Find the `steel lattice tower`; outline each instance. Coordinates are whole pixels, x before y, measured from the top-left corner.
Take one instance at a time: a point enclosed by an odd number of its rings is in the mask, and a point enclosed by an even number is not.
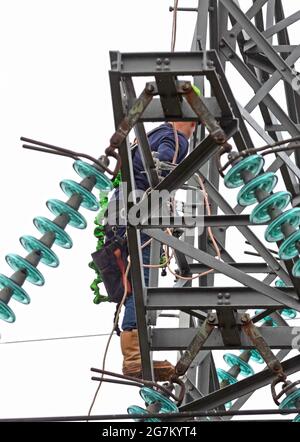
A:
[[[285,19],[282,1],[256,0],[247,12],[233,0],[200,0],[197,8],[179,8],[178,12],[195,12],[197,17],[191,52],[157,53],[126,53],[112,52],[110,77],[116,128],[120,124],[136,97],[132,78],[140,76],[156,78],[148,87],[148,92],[157,95],[139,118],[135,129],[152,189],[178,190],[187,182],[192,184],[193,174],[199,171],[203,178],[210,201],[212,214],[204,217],[205,229],[196,242],[190,234],[179,238],[170,237],[159,228],[170,226],[161,217],[159,227],[151,230],[145,218],[138,227],[128,226],[128,237],[133,271],[138,325],[142,355],[144,378],[151,379],[151,350],[177,350],[181,352],[180,371],[186,374],[186,395],[180,411],[224,410],[224,405],[235,399],[232,410],[239,410],[256,390],[271,383],[274,378],[274,356],[270,349],[281,349],[277,356],[279,362],[292,350],[293,330],[283,318],[287,308],[299,311],[299,279],[292,275],[293,260],[279,260],[269,249],[261,236],[254,233],[249,215],[242,214],[245,208],[241,205],[231,206],[220,190],[220,178],[214,153],[218,150],[217,138],[211,129],[208,137],[202,126],[191,144],[190,155],[162,182],[158,183],[143,124],[150,121],[190,120],[193,113],[176,94],[181,87],[176,79],[185,75],[192,75],[194,84],[204,91],[206,79],[210,85],[210,94],[205,92],[202,101],[211,115],[215,117],[228,137],[233,137],[237,152],[253,148],[258,137],[269,145],[286,138],[299,136],[299,90],[296,86],[298,79],[294,66],[300,55],[299,46],[290,45],[288,27],[300,18],[299,11]],[[216,272],[198,279],[199,287],[192,287],[190,281],[178,280],[172,288],[158,288],[158,271],[152,268],[150,272],[150,289],[144,286],[141,268],[138,233],[143,224],[146,233],[157,241],[152,245],[152,260],[156,262],[160,242],[171,246],[175,251],[179,274],[188,276],[211,268]],[[280,174],[287,191],[292,195],[292,208],[299,206],[299,152],[288,151],[272,155],[273,163],[264,171]],[[234,238],[227,228],[233,225],[253,248],[258,257],[256,262],[241,262],[241,255],[234,259],[225,247]],[[231,78],[226,75],[229,65],[236,69],[254,93],[246,107],[240,104],[231,87]],[[256,374],[250,370],[248,360],[257,356],[254,327],[260,320],[260,351],[270,368]],[[212,350],[241,349],[241,361],[226,355],[231,370],[217,372]],[[180,310],[179,328],[159,328],[156,323],[157,313],[163,310]],[[131,190],[132,183],[131,164],[128,145],[125,140],[120,150],[122,161],[122,175]],[[212,227],[222,252],[222,263],[215,258],[207,233],[207,226]],[[284,85],[287,113],[271,95],[272,90],[280,81]],[[300,357],[296,356],[282,363],[284,372],[292,374],[299,370]],[[241,285],[217,286],[215,280],[218,273],[225,275]],[[253,331],[246,330],[247,310],[251,311]],[[236,382],[236,377],[240,372],[250,377]],[[278,276],[277,286],[270,285]],[[258,123],[257,111],[263,123]],[[192,368],[188,365],[195,356]],[[174,218],[171,226],[177,226]]]
[[[299,205],[300,154],[296,147],[272,153],[270,164],[266,165],[259,154],[247,155],[242,159],[238,154],[256,147],[258,138],[269,146],[284,139],[300,137],[300,80],[294,65],[300,56],[300,46],[290,44],[288,28],[300,19],[300,10],[285,18],[282,0],[255,0],[247,12],[235,0],[199,0],[197,8],[178,8],[178,13],[186,11],[197,16],[191,52],[127,53],[111,52],[110,82],[116,133],[112,139],[121,157],[121,173],[129,193],[134,187],[130,144],[127,135],[134,128],[151,189],[173,191],[195,185],[195,173],[203,178],[212,213],[203,215],[204,231],[196,237],[185,232],[177,237],[166,234],[165,228],[182,229],[185,221],[179,216],[168,219],[161,212],[156,226],[150,223],[149,215],[142,217],[138,226],[128,217],[127,232],[136,309],[144,380],[153,380],[152,351],[178,351],[177,374],[183,377],[186,393],[178,411],[225,410],[225,405],[236,399],[230,410],[239,410],[256,390],[282,379],[282,372],[287,376],[300,371],[300,355],[286,358],[295,346],[294,328],[285,320],[300,312],[299,231],[300,220]],[[26,280],[40,286],[45,282],[37,267],[40,261],[53,267],[58,266],[58,259],[51,249],[53,243],[69,249],[73,242],[64,229],[68,225],[83,229],[87,223],[78,210],[81,205],[92,210],[98,210],[97,201],[90,191],[94,188],[110,190],[110,183],[97,168],[77,159],[73,166],[82,179],[80,184],[70,180],[61,181],[61,188],[69,198],[67,202],[49,200],[46,205],[56,218],[52,221],[39,217],[33,221],[43,236],[38,240],[32,237],[22,237],[20,241],[29,254],[26,258],[11,254],[5,257],[15,272],[10,278],[0,275],[0,318],[11,322],[16,318],[8,304],[12,298],[23,303],[30,301],[22,286]],[[191,143],[188,156],[161,181],[147,140],[144,122],[203,121]],[[159,269],[150,269],[150,286],[145,288],[139,235],[140,229],[152,237],[151,262],[158,262],[161,242],[174,249],[179,276],[186,277],[211,269],[215,271],[197,279],[197,287],[188,279],[177,279],[173,287],[159,287]],[[244,185],[238,196],[238,205],[232,206],[222,191],[223,180],[218,171],[217,154],[227,139],[233,144],[236,157],[230,153],[231,164],[224,179],[227,189]],[[234,227],[258,256],[250,262],[241,262],[241,252],[235,259],[228,250],[235,237],[229,227]],[[248,103],[242,106],[233,90],[228,66],[237,70],[253,93]],[[161,328],[156,324],[161,311],[179,310],[179,328]],[[217,370],[213,354],[215,350],[242,350],[240,355],[229,353],[225,358],[230,370]],[[295,385],[286,391],[285,404],[286,408],[300,408],[300,392]],[[258,218],[279,252],[270,250],[262,235],[253,228]],[[272,92],[280,83],[284,86],[286,110],[279,105]],[[150,77],[141,95],[137,99],[134,81],[138,77]],[[212,229],[223,259],[217,259],[208,235],[208,226]],[[266,363],[267,367],[255,374],[249,364],[250,359]],[[151,198],[151,191],[146,200],[130,203],[127,207],[143,210]],[[202,93],[199,98],[186,77],[191,77]],[[279,176],[283,184],[280,196],[273,192]],[[217,285],[217,275],[224,275],[229,283],[224,286]],[[247,209],[249,201],[257,204],[255,214]],[[153,211],[163,206],[161,201],[151,206]],[[280,349],[276,357],[271,349]],[[271,196],[275,207],[269,204]],[[243,373],[246,379],[237,378]],[[289,203],[291,208],[283,212]]]

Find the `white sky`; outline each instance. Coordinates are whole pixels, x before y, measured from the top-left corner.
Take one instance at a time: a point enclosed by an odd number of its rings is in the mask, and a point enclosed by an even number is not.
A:
[[[72,167],[72,160],[21,149],[20,135],[89,153],[97,157],[103,152],[114,129],[108,77],[109,63],[109,50],[119,50],[124,52],[169,50],[172,16],[168,11],[171,0],[152,1],[138,0],[104,2],[100,0],[0,0],[0,38],[1,44],[0,103],[2,165],[0,179],[2,220],[0,232],[1,272],[8,276],[13,272],[4,260],[7,253],[26,254],[19,242],[19,236],[26,234],[40,237],[32,222],[33,217],[40,215],[53,219],[45,204],[49,198],[66,199],[59,186],[61,180],[67,178],[79,180]],[[41,289],[26,282],[24,286],[33,301],[28,307],[12,301],[10,305],[17,315],[15,324],[0,323],[1,341],[0,418],[16,417],[73,415],[86,414],[97,384],[90,380],[90,366],[100,366],[107,337],[103,337],[30,343],[4,344],[9,341],[105,333],[110,333],[115,305],[94,306],[89,286],[95,274],[87,265],[96,246],[93,231],[95,213],[81,209],[89,224],[85,231],[67,228],[75,244],[70,251],[54,246],[61,263],[57,269],[51,269],[41,264],[39,268],[45,276],[46,284]],[[143,405],[137,389],[110,384],[103,384],[93,413],[125,413],[128,405],[135,404]],[[177,50],[189,50],[196,17],[193,13],[180,13],[178,19]],[[106,369],[120,371],[122,362],[118,336],[113,336]],[[247,407],[273,407],[269,388],[256,393]],[[235,83],[239,101],[244,102],[250,97],[248,88],[242,85],[242,79],[230,70],[230,80]],[[242,261],[251,260],[246,256],[241,258],[244,248],[241,241],[229,246]],[[288,15],[296,10],[295,1],[285,0]],[[196,6],[196,1],[180,1],[181,6]],[[176,354],[158,356],[175,362]],[[226,368],[220,353],[218,357],[219,367]],[[236,195],[233,191],[227,198],[234,204]],[[297,37],[295,25],[291,27],[292,36]],[[176,326],[175,320],[170,320],[166,326]]]

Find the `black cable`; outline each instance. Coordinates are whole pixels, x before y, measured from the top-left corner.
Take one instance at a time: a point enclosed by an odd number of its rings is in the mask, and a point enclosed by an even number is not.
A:
[[[118,384],[125,385],[140,387],[140,388],[144,386],[142,383],[139,383],[130,381],[113,379],[106,378],[100,377],[102,378],[96,377],[91,377],[91,379],[100,382],[105,382]]]
[[[74,339],[85,338],[96,337],[109,336],[110,334],[111,333],[106,333],[104,334],[96,334],[84,335],[80,335],[61,337],[57,337],[45,338],[24,340],[12,341],[0,342],[0,345],[9,344],[27,343],[34,342],[42,342],[46,341],[63,340]]]
[[[38,151],[52,154],[59,155],[72,158],[75,160],[77,160],[80,158],[76,156],[70,153],[70,154],[65,153],[39,147],[35,146],[27,145],[28,144],[23,144],[22,147],[26,149],[34,150]]]
[[[274,254],[278,255],[278,249],[277,251],[269,248],[267,248],[268,251]],[[248,241],[246,239],[245,244],[248,245],[252,246],[252,244]]]
[[[297,141],[300,141],[300,136],[296,136],[298,137],[293,137],[289,139],[285,140],[281,140],[276,142],[272,144],[269,144],[255,149],[258,151],[265,150],[266,148],[270,148],[278,146],[284,144]]]
[[[261,255],[259,253],[255,252],[248,251],[244,251],[244,254],[252,256],[255,256],[260,257]],[[277,260],[280,261],[279,257],[273,257]]]
[[[235,156],[226,162],[224,166],[221,167],[220,158],[225,152],[220,151],[218,158],[218,170],[220,174],[224,177],[223,171],[230,165],[239,158],[248,156],[259,152],[266,151],[261,154],[263,156],[270,154],[281,152],[294,150],[300,147],[300,144],[297,145],[281,147],[273,150],[273,147],[280,146],[283,144],[291,143],[295,142],[300,141],[300,135],[286,140],[282,140],[272,144],[263,146],[258,148],[252,148],[244,150],[240,152]]]
[[[300,144],[299,146],[295,146],[295,145],[293,146],[289,146],[273,149],[268,150],[262,153],[261,155],[264,156],[270,154],[279,152],[295,150],[295,148],[300,147]]]
[[[73,150],[64,148],[39,141],[31,139],[25,137],[21,137],[20,140],[29,143],[33,144],[33,146],[26,144],[22,145],[23,148],[30,149],[38,151],[47,153],[51,153],[68,157],[78,160],[80,157],[85,158],[91,161],[100,168],[101,171],[108,171],[107,167],[100,161],[92,156],[88,154],[82,153],[77,152]],[[42,147],[36,147],[40,145]]]
[[[116,414],[96,415],[86,416],[82,415],[76,416],[39,417],[33,418],[20,418],[0,419],[0,422],[31,422],[72,421],[81,421],[89,419],[90,420],[102,420],[141,419],[145,419],[151,417],[155,417],[160,419],[169,418],[173,419],[178,417],[179,418],[207,417],[226,416],[264,415],[284,415],[300,413],[300,409],[288,409],[284,410],[278,409],[254,410],[233,410],[223,411],[219,410],[213,411],[186,412],[168,413],[150,413],[145,416],[145,414]]]

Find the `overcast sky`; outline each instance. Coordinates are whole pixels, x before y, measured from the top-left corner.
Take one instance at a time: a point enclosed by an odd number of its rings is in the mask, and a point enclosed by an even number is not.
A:
[[[45,204],[49,198],[66,199],[59,186],[60,180],[68,178],[80,181],[72,167],[72,160],[22,149],[19,137],[24,136],[89,153],[97,157],[103,153],[114,130],[108,75],[110,50],[119,50],[125,52],[170,50],[172,16],[168,10],[171,0],[137,0],[104,2],[100,0],[0,0],[0,41],[1,67],[0,71],[1,165],[0,183],[1,195],[1,227],[0,231],[1,273],[9,276],[13,273],[5,260],[6,253],[26,254],[19,242],[19,237],[25,234],[40,236],[32,221],[35,216],[52,217]],[[14,324],[1,323],[0,418],[86,414],[97,385],[90,380],[90,367],[100,367],[107,337],[91,337],[40,342],[5,344],[11,341],[110,333],[115,305],[94,305],[92,292],[89,287],[94,275],[88,264],[96,244],[93,234],[95,213],[80,209],[88,222],[87,230],[81,231],[66,227],[75,244],[70,251],[54,246],[61,263],[57,269],[39,266],[46,280],[45,286],[37,287],[25,282],[24,286],[33,301],[28,307],[12,301],[10,305],[18,317]],[[129,404],[144,404],[137,393],[139,389],[103,384],[93,413],[124,413]],[[178,19],[177,50],[189,50],[196,18],[195,13],[180,13]],[[121,371],[122,361],[118,336],[113,336],[106,369]],[[251,97],[249,89],[242,84],[242,78],[230,69],[229,76],[239,100],[244,103]],[[273,407],[269,387],[254,395],[247,407]],[[250,261],[251,257],[243,255],[242,239],[229,246],[241,261]],[[296,10],[295,0],[286,0],[287,16]],[[175,362],[176,353],[154,355]],[[217,356],[218,366],[227,369],[220,351]],[[196,1],[182,0],[181,5],[196,6]],[[236,195],[234,190],[227,198],[234,206]],[[293,44],[298,43],[296,29],[292,26]],[[176,326],[175,319],[158,325]],[[172,284],[172,278],[161,282],[165,285]],[[280,88],[276,99],[281,100]]]

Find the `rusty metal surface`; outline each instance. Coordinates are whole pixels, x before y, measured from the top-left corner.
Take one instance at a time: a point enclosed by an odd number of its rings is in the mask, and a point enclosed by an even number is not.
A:
[[[94,377],[91,379],[97,381],[121,383],[122,384],[134,386],[145,386],[156,389],[160,391],[168,397],[170,397],[177,402],[178,406],[181,404],[185,393],[185,387],[184,382],[175,375],[171,376],[169,382],[164,383],[163,385],[156,382],[138,378],[131,376],[113,372],[106,370],[95,368],[91,368],[91,371],[102,374],[101,378]],[[179,385],[179,395],[172,394],[175,384]],[[111,376],[113,379],[104,378],[104,374],[105,375]],[[114,379],[119,377],[120,380]]]
[[[264,339],[258,329],[251,320],[249,315],[246,314],[241,318],[244,323],[242,328],[245,333],[250,339],[258,350],[268,366],[274,373],[274,374],[280,378],[284,378],[283,368],[280,362],[276,357],[269,347]]]
[[[213,330],[215,326],[215,315],[211,314],[203,323],[200,327],[197,333],[188,347],[177,363],[175,367],[175,372],[177,376],[183,376],[186,372],[194,359],[201,349],[204,343],[207,339]]]
[[[181,88],[182,93],[194,111],[198,116],[201,123],[205,125],[213,139],[215,140],[217,144],[224,144],[227,138],[225,133],[213,115],[211,114],[201,98],[196,93],[193,89],[190,82],[182,82],[184,83],[178,86]]]
[[[271,391],[273,399],[276,405],[280,405],[279,399],[283,396],[283,394],[289,395],[290,394],[294,391],[296,390],[296,386],[300,384],[300,380],[296,381],[292,383],[291,381],[279,379],[277,378],[272,382],[271,387]],[[276,390],[276,386],[280,383],[282,383],[282,388],[281,390],[277,395]]]
[[[116,164],[114,170],[106,169],[112,176],[116,176],[121,166],[121,159],[119,154],[117,151],[121,144],[128,135],[131,130],[135,125],[149,104],[152,100],[153,96],[156,92],[156,89],[153,83],[147,83],[144,89],[140,95],[129,110],[128,114],[124,118],[118,127],[116,131],[112,136],[110,140],[110,145],[106,148],[105,153],[107,157],[112,157],[116,159]]]

